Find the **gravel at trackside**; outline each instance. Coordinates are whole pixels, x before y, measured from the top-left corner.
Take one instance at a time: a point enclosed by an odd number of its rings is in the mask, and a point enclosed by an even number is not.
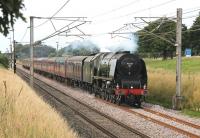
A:
[[[179,134],[167,128],[165,128],[154,123],[150,121],[148,121],[144,119],[127,112],[120,109],[116,107],[114,107],[95,99],[93,95],[90,95],[86,93],[80,92],[80,90],[76,90],[68,89],[68,92],[72,92],[70,94],[84,102],[107,114],[116,119],[120,120],[120,121],[129,125],[145,134],[149,135],[148,136],[157,138],[164,137],[168,138],[171,137],[177,138],[178,137],[182,138],[187,136]]]
[[[92,95],[91,95],[84,91],[79,89],[67,87],[62,84],[62,85],[59,83],[52,80],[46,79],[48,78],[40,77],[39,75],[35,74],[35,77],[39,77],[44,81],[61,90],[77,98],[86,103],[112,117],[119,120],[124,123],[129,125],[143,133],[151,137],[158,138],[162,137],[163,138],[183,138],[187,137],[187,136],[180,134],[172,130],[156,124],[150,121],[144,119],[132,114],[122,110],[116,107],[111,106],[98,100]],[[200,120],[198,119],[192,119],[176,113],[170,112],[166,110],[162,109],[163,113],[167,113],[167,114],[171,115],[171,114],[176,117],[185,119],[189,120],[194,123],[195,123],[196,120],[200,122]],[[161,111],[160,109],[155,106],[156,107],[151,106],[156,110]],[[134,109],[134,111],[137,110],[140,112],[141,109]],[[150,114],[150,116],[155,116],[152,114]]]
[[[146,103],[142,105],[146,107],[147,107],[153,110],[158,111],[160,112],[174,117],[177,118],[190,122],[197,125],[200,125],[200,118],[198,118],[192,117],[192,118],[188,116],[181,114],[181,112],[179,111],[174,110],[170,109],[167,109],[161,106],[157,105],[149,104],[150,103]]]
[[[139,113],[141,113],[149,117],[153,118],[157,120],[159,120],[173,126],[177,126],[176,127],[184,130],[187,131],[191,132],[197,135],[199,135],[200,138],[200,131],[197,129],[184,125],[176,122],[169,119],[164,118],[151,113],[147,112],[142,109],[136,109],[138,110],[132,109],[133,110]]]

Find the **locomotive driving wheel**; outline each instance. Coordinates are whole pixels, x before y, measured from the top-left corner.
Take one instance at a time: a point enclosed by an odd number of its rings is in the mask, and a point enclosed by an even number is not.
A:
[[[115,103],[116,101],[116,96],[113,94],[111,94],[111,100],[110,98],[111,103]]]
[[[116,102],[119,106],[121,103],[122,95],[118,94],[116,98]]]
[[[104,94],[106,95],[106,101],[109,101],[109,94],[108,93]]]
[[[104,89],[103,94],[103,98],[105,101],[106,97],[106,91]]]
[[[135,98],[134,105],[138,108],[142,107],[141,106],[141,96],[135,96]]]
[[[100,98],[105,99],[105,90],[102,89],[101,91]]]

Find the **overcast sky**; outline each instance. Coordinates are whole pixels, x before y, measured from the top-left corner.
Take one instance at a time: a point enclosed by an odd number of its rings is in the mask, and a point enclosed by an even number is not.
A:
[[[142,22],[142,20],[133,18],[138,16],[152,17],[157,16],[161,17],[166,16],[176,16],[176,8],[183,8],[183,19],[183,23],[190,27],[198,14],[200,7],[200,0],[139,0],[74,0],[70,0],[64,7],[55,17],[72,17],[76,16],[80,17],[89,17],[84,20],[93,21],[83,25],[78,28],[82,31],[87,34],[91,34],[91,37],[84,37],[88,40],[92,41],[98,45],[106,48],[107,47],[112,46],[118,43],[125,42],[124,44],[130,45],[129,41],[131,40],[120,37],[116,37],[111,40],[111,35],[106,34],[124,26],[124,24],[129,23]],[[67,0],[24,0],[25,5],[25,9],[22,11],[27,20],[26,24],[20,20],[17,21],[14,27],[15,31],[15,40],[18,42],[30,42],[30,29],[26,28],[30,26],[30,16],[51,17],[58,9],[62,7]],[[57,30],[70,23],[69,21],[53,21],[54,28],[49,20],[43,25],[39,27],[34,28],[34,41],[40,40],[51,34],[55,31],[54,26]],[[72,37],[56,36],[43,42],[56,48],[57,41],[60,48],[65,46],[69,43],[75,40],[82,40],[77,37]],[[10,38],[12,38],[12,31],[6,38],[0,33],[0,51],[4,52],[9,49],[10,42]],[[34,19],[34,26],[37,26],[45,21],[41,19]],[[71,34],[81,33],[76,29],[70,31]],[[136,28],[131,27],[126,31],[136,31]],[[149,21],[154,19],[145,19]]]

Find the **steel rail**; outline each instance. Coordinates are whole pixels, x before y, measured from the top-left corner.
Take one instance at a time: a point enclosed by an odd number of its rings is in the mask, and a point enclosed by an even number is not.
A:
[[[135,112],[137,111],[130,110],[130,107],[123,106],[119,106],[117,105],[104,100],[97,98],[98,99],[103,102],[108,104],[114,107],[117,107],[123,110],[124,111],[128,112],[135,115],[139,117],[141,117],[147,120],[155,123],[170,129],[175,131],[181,134],[188,136],[192,138],[200,138],[200,136],[192,133],[188,131],[186,131],[177,127],[171,125],[166,123],[153,118],[148,116],[141,113]],[[173,121],[175,121],[174,119]]]
[[[93,111],[97,113],[111,121],[117,124],[123,128],[124,128],[129,131],[141,137],[145,138],[149,138],[150,137],[138,131],[123,123],[103,113],[84,103],[79,101],[79,100],[73,97],[72,96],[65,93],[50,85],[36,78],[34,78],[34,79],[43,83],[47,86],[51,88],[52,89],[53,89],[62,94],[65,96],[69,97],[80,104],[83,105]],[[64,102],[58,98],[56,97],[45,89],[41,85],[36,83],[37,82],[34,82],[38,87],[44,91],[45,91],[50,95],[53,97],[62,104],[69,107],[71,109],[76,113],[82,117],[84,119],[100,130],[107,135],[114,138],[119,137],[117,136],[103,127],[92,120],[79,111],[78,111],[72,107],[71,107]],[[23,75],[24,71],[22,74],[22,71],[21,69],[16,70]],[[29,78],[27,75],[27,79],[29,79]],[[29,74],[26,73],[28,76]],[[21,70],[20,72],[19,70],[20,70]]]

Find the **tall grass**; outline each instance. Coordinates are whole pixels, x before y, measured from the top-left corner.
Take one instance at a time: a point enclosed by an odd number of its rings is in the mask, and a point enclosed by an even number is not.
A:
[[[149,95],[147,99],[148,100],[152,102],[161,104],[167,107],[172,107],[172,99],[174,95],[175,97],[176,87],[176,74],[173,72],[169,71],[165,69],[153,69],[149,67],[148,68],[148,80],[149,84],[148,85],[149,91]],[[191,109],[196,111],[200,111],[200,84],[199,86],[200,78],[200,74],[196,73],[190,74],[192,73],[184,73],[186,74],[182,74],[182,88],[183,102],[182,106],[185,108]]]
[[[52,138],[72,138],[79,137],[67,126],[67,122],[60,117],[49,105],[45,103],[26,85],[24,81],[22,81],[19,77],[15,75],[10,71],[0,68],[0,137],[19,138],[31,137]]]

